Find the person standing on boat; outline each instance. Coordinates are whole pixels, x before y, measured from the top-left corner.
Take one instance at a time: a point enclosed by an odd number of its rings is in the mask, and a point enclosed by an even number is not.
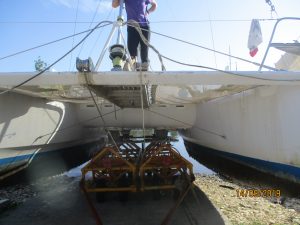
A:
[[[157,4],[155,0],[124,0],[126,10],[127,14],[127,21],[133,20],[137,22],[139,25],[145,38],[149,41],[150,39],[150,28],[148,18],[148,14],[155,11]],[[127,28],[127,44],[128,48],[133,64],[136,64],[136,61],[138,49],[138,45],[140,44],[140,54],[142,63],[141,68],[142,70],[147,71],[149,66],[148,51],[148,47],[143,41],[138,32],[134,27],[129,24]],[[120,0],[112,0],[112,7],[117,8],[120,4]],[[148,4],[150,6],[148,9]]]

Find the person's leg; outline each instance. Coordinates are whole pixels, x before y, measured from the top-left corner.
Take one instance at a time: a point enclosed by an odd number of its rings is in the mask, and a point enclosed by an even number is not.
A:
[[[137,31],[136,31],[134,27],[132,27],[128,26],[127,31],[127,45],[129,52],[130,55],[132,59],[136,57],[137,57],[137,49],[139,42],[139,35]]]
[[[141,53],[141,57],[142,63],[149,63],[148,54],[148,46],[143,42],[141,38],[140,37]],[[149,26],[145,27],[142,27],[142,32],[144,36],[149,43],[150,40],[150,34],[149,30],[150,30]]]

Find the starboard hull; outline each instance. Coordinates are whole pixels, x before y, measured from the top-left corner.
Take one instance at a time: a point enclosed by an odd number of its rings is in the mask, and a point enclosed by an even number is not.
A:
[[[212,155],[219,155],[252,167],[265,172],[271,173],[276,176],[297,182],[300,182],[300,121],[300,88],[296,86],[262,86],[240,93],[217,99],[197,105],[197,117],[196,122],[191,129],[183,130],[181,133],[185,141],[211,149]]]

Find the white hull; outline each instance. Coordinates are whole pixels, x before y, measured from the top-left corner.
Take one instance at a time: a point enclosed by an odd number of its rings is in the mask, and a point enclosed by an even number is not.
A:
[[[195,125],[190,129],[182,131],[183,138],[190,142],[213,149],[223,151],[219,153],[224,156],[238,161],[285,178],[300,181],[300,101],[300,86],[262,86],[240,93],[198,104],[197,109],[197,117]],[[207,132],[213,132],[214,134]]]
[[[85,144],[96,140],[103,135],[103,131],[89,128],[83,123],[78,123],[78,106],[70,103],[64,103],[13,93],[9,93],[0,96],[0,158],[0,173],[4,173],[17,167],[26,164],[36,157],[41,154]]]
[[[139,107],[133,108],[120,108],[106,100],[111,94],[95,95],[96,101],[103,116],[102,120],[85,85],[85,80],[82,73],[67,74],[50,73],[33,80],[16,90],[19,94],[10,92],[0,96],[0,107],[6,109],[0,114],[1,122],[0,126],[1,151],[7,158],[7,152],[4,148],[57,143],[76,143],[87,138],[97,138],[104,133],[103,127],[110,129],[136,129],[147,128],[172,130],[181,129],[185,140],[230,154],[263,161],[263,163],[273,163],[287,171],[295,171],[299,174],[300,161],[299,157],[300,141],[299,135],[300,131],[300,103],[299,72],[288,72],[284,71],[270,72],[236,72],[236,75],[219,72],[197,71],[199,72],[171,72],[162,74],[153,72],[138,73],[134,72],[99,72],[87,74],[87,79],[94,88],[107,90],[118,88],[121,94],[112,96],[121,98],[124,102],[139,99],[140,92],[131,93],[132,87],[149,86],[156,86],[155,102],[143,110]],[[3,80],[3,89],[12,87],[31,74],[0,74],[0,80]],[[20,153],[13,152],[15,156]]]

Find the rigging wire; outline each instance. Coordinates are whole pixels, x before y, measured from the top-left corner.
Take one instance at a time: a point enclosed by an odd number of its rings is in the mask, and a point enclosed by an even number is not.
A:
[[[162,58],[164,58],[175,63],[176,63],[187,66],[194,67],[203,68],[222,72],[233,75],[258,79],[263,80],[269,80],[276,81],[276,79],[269,79],[260,77],[256,77],[244,75],[239,74],[210,67],[200,65],[196,65],[180,62],[178,61],[165,56],[161,57],[163,56],[151,45],[149,43],[145,43],[150,47],[158,54],[160,61],[162,65],[162,70],[165,70],[162,60]],[[58,60],[52,64],[36,75],[16,86],[11,89],[1,92],[0,94],[3,94],[18,87],[19,87],[43,73],[63,58],[72,51],[79,45],[97,28],[104,22],[110,23],[106,25],[106,26],[112,23],[111,21],[104,21],[102,22],[101,22],[91,30],[89,34],[72,49],[62,57]],[[210,50],[212,50],[199,45],[198,45],[178,39],[166,35],[160,34],[161,33],[150,31],[153,33],[177,40],[186,43]],[[123,24],[129,23],[127,25],[132,26],[136,28],[139,32],[144,42],[146,41],[141,32],[141,28],[134,22],[130,24],[130,21],[127,22]],[[231,57],[240,59],[245,61],[246,60],[237,57],[231,56]],[[282,81],[298,81],[296,80],[279,80]],[[219,52],[222,54],[228,56],[228,54]],[[256,64],[256,63],[249,61],[250,62]]]
[[[106,123],[104,119],[103,115],[100,108],[99,107],[93,94],[89,83],[88,81],[87,74],[85,71],[84,76],[86,82],[86,86],[88,90],[93,101],[99,115],[103,123],[104,127],[105,130],[108,135],[111,139],[117,150],[118,150],[120,153],[119,148],[114,138],[109,129],[105,128],[106,127]]]
[[[93,117],[79,122],[60,129],[56,130],[52,132],[41,135],[36,138],[29,147],[33,148],[31,147],[37,148],[32,155],[28,161],[25,165],[21,167],[16,169],[9,172],[3,176],[0,176],[0,180],[4,179],[8,174],[10,175],[14,174],[19,171],[24,169],[27,168],[32,161],[34,157],[41,149],[41,148],[45,146],[46,145],[33,145],[35,142],[44,137],[59,133],[70,129],[74,127],[79,126],[80,124],[88,122],[99,118],[101,116],[96,116],[98,117]],[[6,170],[16,159],[25,149],[26,148],[22,147],[23,151],[19,151],[18,155],[14,156],[14,160],[8,164],[4,170]],[[116,112],[121,110],[120,107],[119,109],[106,113],[102,115],[104,117],[108,115]],[[0,149],[1,151],[1,147]]]
[[[300,81],[300,79],[286,80],[288,79],[278,79],[266,78],[254,76],[243,74],[241,74],[229,71],[219,69],[211,67],[200,65],[190,64],[178,61],[163,55],[161,55],[161,57],[175,63],[186,66],[190,67],[194,67],[199,68],[211,70],[221,72],[230,75],[242,77],[246,78],[250,78],[255,79],[269,81],[280,81],[289,82]]]
[[[210,48],[205,47],[194,43],[177,38],[167,35],[157,32],[150,30],[150,34],[151,33],[164,37],[180,42],[193,46],[201,48],[209,51],[213,51],[219,54],[231,57],[248,63],[258,66],[262,65],[261,64],[256,62],[251,61],[240,57],[234,56],[230,54],[225,53],[220,51],[214,50]],[[264,68],[276,71],[278,71],[278,69],[274,68],[269,66],[263,65]],[[142,28],[141,28],[142,30],[144,29]]]
[[[206,133],[207,133],[218,136],[224,139],[226,139],[226,136],[212,131],[195,126],[192,125],[194,124],[185,123],[187,122],[182,121],[170,116],[168,116],[158,112],[150,110],[151,109],[145,109],[145,110],[150,112],[154,114],[156,114],[162,117],[173,120],[174,121],[181,123],[188,126],[192,126],[197,129]]]
[[[98,34],[97,38],[94,43],[92,47],[89,52],[90,57],[95,49],[95,47],[99,40],[102,34],[103,30],[100,30],[99,35]],[[112,7],[107,17],[106,18],[107,21],[110,17],[113,10],[113,9]]]
[[[102,29],[99,33],[99,36],[98,34],[97,38],[94,43],[91,49],[90,50],[89,55],[92,55],[92,53],[95,49],[95,47],[103,31]],[[113,9],[112,7],[107,17],[106,18],[107,21],[110,17],[112,13]]]
[[[175,14],[173,9],[172,4],[169,3],[169,0],[166,0],[166,2],[168,6],[168,10],[173,18],[176,18],[176,14]]]
[[[235,56],[219,51],[208,48],[194,43],[177,38],[167,35],[157,32],[150,30],[151,33],[161,36],[180,42],[197,47],[210,51],[214,51],[216,53],[227,56],[246,62],[254,65],[259,66],[262,64],[255,62]],[[90,31],[91,30],[86,30],[84,31],[83,31],[74,35],[67,36],[57,40],[53,41],[40,45],[27,49],[8,55],[0,58],[0,60],[1,60],[20,54],[48,45],[67,39]],[[279,69],[274,68],[269,66],[263,65],[264,68],[276,71]],[[275,19],[260,19],[263,20],[277,20]],[[90,53],[95,49],[93,48],[92,48]],[[98,28],[102,27],[103,26],[99,26]],[[215,21],[217,20],[213,20],[211,21]],[[97,42],[95,42],[94,47],[96,43]],[[142,28],[141,28],[142,30],[144,29]],[[111,9],[111,11],[110,14],[112,11]]]
[[[93,117],[79,122],[71,125],[70,126],[59,129],[56,131],[50,133],[44,134],[36,138],[30,146],[33,147],[38,148],[30,158],[30,159],[25,165],[18,168],[9,172],[2,176],[0,176],[0,181],[9,175],[15,174],[15,173],[24,169],[27,168],[33,159],[37,152],[39,152],[41,148],[45,146],[46,145],[33,145],[36,141],[46,136],[53,135],[53,134],[61,132],[79,125],[82,123],[88,122],[92,120],[98,119],[101,116],[96,116],[98,117]],[[108,115],[116,112],[121,110],[121,108],[118,109],[101,115],[104,117]],[[12,162],[5,167],[8,168],[11,164]],[[20,151],[18,155],[19,155],[24,151]],[[80,140],[84,140],[86,139],[82,139]],[[1,147],[0,149],[1,151]],[[23,147],[22,149],[24,149]]]
[[[77,0],[77,5],[76,10],[75,21],[73,34],[74,35],[76,31],[77,22],[78,12],[79,4],[79,0]],[[73,53],[72,51],[70,54],[70,55],[69,72],[71,69],[72,59]],[[75,39],[74,36],[73,36],[72,41],[72,47],[73,49]]]
[[[159,54],[160,58],[165,58],[171,61],[184,65],[198,67],[210,69],[224,72],[225,73],[229,73],[228,71],[219,70],[214,68],[206,67],[198,65],[187,64],[174,60],[162,55],[157,51],[156,53]],[[102,120],[104,125],[105,125],[105,122],[103,118],[102,114],[90,89],[89,89],[89,85],[87,82],[87,86],[90,92],[91,96],[92,97],[99,114]],[[212,134],[217,135],[225,139],[226,139],[226,136],[218,134],[214,132],[200,128],[196,127],[194,127],[208,133]],[[83,41],[76,46],[76,47],[84,41],[96,28],[96,27],[82,40]],[[187,123],[180,121],[171,117],[170,117],[163,115],[165,117],[171,119],[187,124]],[[110,135],[116,146],[117,146],[109,130],[108,129],[108,134]],[[242,75],[229,72],[234,75],[244,76],[245,78],[245,75]],[[147,110],[153,113],[156,113],[162,116],[162,114],[149,110]],[[263,79],[266,80],[275,80],[273,79]],[[32,78],[33,79],[38,76],[37,75]],[[41,71],[44,72],[47,70],[45,68],[45,71]],[[155,49],[153,46],[151,47],[154,49]],[[74,46],[74,49],[72,48],[74,51],[75,47]],[[149,47],[149,43],[147,43],[148,45]],[[52,65],[48,67],[50,68]],[[249,77],[253,78],[252,76]],[[261,79],[263,78],[258,78]],[[1,94],[4,92],[0,93]],[[14,88],[16,88],[15,86]],[[163,66],[162,67],[163,69]]]
[[[243,75],[227,71],[221,70],[215,68],[199,65],[195,65],[177,61],[168,57],[161,55],[153,46],[148,43],[145,43],[150,47],[158,54],[160,61],[162,65],[162,70],[165,70],[165,68],[162,61],[162,58],[164,58],[175,63],[176,63],[187,66],[201,68],[218,71],[226,73],[232,75],[246,77],[264,80],[278,81],[278,80],[259,77],[255,77],[251,76]],[[21,86],[26,83],[38,76],[42,74],[47,70],[48,70],[54,65],[62,59],[82,43],[95,29],[99,28],[101,24],[105,22],[109,24],[101,26],[102,27],[112,24],[114,22],[108,21],[102,21],[93,28],[93,29],[89,30],[89,33],[73,48],[60,58],[42,71],[25,81],[16,86],[2,92],[0,92],[1,95]],[[153,33],[160,35],[180,41],[186,43],[197,46],[198,47],[205,48],[205,47],[188,42],[165,35],[161,34],[160,33],[151,31]],[[127,22],[123,24],[129,23],[127,24],[130,26],[136,27],[139,32],[141,33],[141,29],[143,29],[138,26]],[[295,80],[279,80],[281,81],[287,81],[289,82],[294,81],[298,81],[298,79],[293,79]],[[223,53],[220,54],[228,55],[229,54]],[[237,58],[240,59],[240,58],[232,56],[233,58]],[[250,62],[256,64],[256,63],[249,61]],[[144,39],[143,41],[148,41]],[[86,32],[88,31],[83,31]]]
[[[215,44],[213,32],[211,17],[210,13],[209,4],[208,6],[208,10],[209,20],[211,37],[212,41],[213,53],[215,64],[216,69],[218,67],[217,64],[217,60],[215,48]]]
[[[99,113],[101,114],[98,116],[87,119],[71,125],[67,127],[59,129],[59,130],[49,133],[42,135],[36,138],[33,143],[35,143],[37,140],[46,136],[53,135],[54,133],[58,133],[74,127],[74,126],[78,126],[79,124],[91,121],[99,118],[100,116],[103,120],[103,117],[121,110],[121,108],[118,109],[104,114]],[[159,113],[151,110],[149,109],[145,109],[148,111],[152,113],[157,114],[165,118],[167,118],[183,124],[191,126],[191,124],[189,124],[180,120],[174,118],[163,114],[164,113]],[[204,132],[221,137],[226,140],[226,136],[224,135],[219,134],[215,132],[210,131],[206,129],[201,128],[197,126],[192,126],[195,128]],[[26,168],[31,163],[27,163],[24,167],[22,167],[19,169],[9,172],[13,174],[21,170]],[[248,89],[241,91],[241,92],[245,91],[259,87],[260,86],[255,86],[257,87],[252,87]],[[44,147],[41,145],[35,145],[35,147],[39,148]],[[222,96],[222,97],[226,97],[231,95],[227,95],[226,96]],[[0,177],[0,180],[4,178],[5,177]]]
[[[94,32],[96,28],[97,28],[101,25],[105,23],[106,23],[106,27],[114,22],[108,21],[101,21],[83,38],[72,48],[62,56],[50,65],[46,67],[46,68],[39,72],[35,75],[17,85],[11,88],[4,91],[0,92],[0,95],[3,94],[7,93],[19,87],[20,87],[25,84],[32,80],[41,75],[48,70],[54,65],[56,64],[64,58],[74,50],[84,41]]]
[[[121,110],[121,108],[117,109],[116,109],[107,113],[105,113],[95,117],[92,117],[88,119],[80,121],[77,123],[72,124],[67,127],[62,128],[58,130],[55,132],[48,133],[41,135],[34,140],[35,143],[38,139],[45,137],[46,136],[47,136],[51,135],[55,133],[59,133],[72,128],[80,125],[80,124],[88,122],[94,120],[101,118],[101,116],[104,117],[113,113],[117,112]]]
[[[101,0],[99,0],[96,9],[92,18],[92,20],[89,25],[88,29],[90,29],[92,25],[93,24],[98,11],[100,6]],[[79,57],[83,49],[83,47],[85,43],[85,42],[81,45],[78,55],[77,53],[77,57]],[[75,68],[76,64],[76,62],[73,67],[73,69]],[[107,17],[106,21],[108,19]],[[100,35],[99,33],[99,35],[98,38]],[[102,33],[102,30],[101,31]]]
[[[253,20],[251,19],[213,19],[211,20],[167,20],[151,21],[151,23],[200,23],[219,22],[250,22]],[[72,21],[0,21],[0,24],[73,24],[76,22]],[[274,21],[278,19],[270,18],[259,18],[256,20],[263,21]],[[89,24],[92,22],[86,21],[77,21],[77,24]],[[93,22],[94,24],[98,22]]]
[[[21,54],[26,52],[40,48],[51,44],[65,40],[74,37],[72,36],[77,36],[91,31],[93,29],[87,29],[89,30],[85,30],[81,32],[77,33],[73,35],[66,36],[62,38],[49,42],[33,47],[17,52],[4,56],[0,58],[0,61],[5,59],[8,58]],[[106,26],[108,25],[102,25],[95,28],[98,29]]]
[[[213,19],[209,20],[167,20],[155,21],[151,21],[151,23],[202,23],[219,22],[250,22],[253,20],[251,19]],[[273,21],[278,19],[268,18],[259,18],[256,20],[263,21]]]
[[[182,65],[191,67],[195,67],[205,69],[216,71],[231,75],[236,76],[247,78],[257,79],[257,80],[276,81],[282,81],[289,82],[300,81],[300,79],[287,80],[285,79],[276,79],[266,78],[254,76],[244,74],[234,73],[236,72],[227,71],[211,67],[200,65],[191,64],[179,61],[166,56],[161,54],[154,46],[150,45],[142,33],[142,28],[134,21],[129,21],[125,23],[126,25],[126,23],[130,26],[134,27],[138,32],[143,42],[149,47],[153,49],[158,56],[161,63],[162,69],[162,71],[165,71],[165,67],[163,63],[162,58],[166,59],[172,62]]]

